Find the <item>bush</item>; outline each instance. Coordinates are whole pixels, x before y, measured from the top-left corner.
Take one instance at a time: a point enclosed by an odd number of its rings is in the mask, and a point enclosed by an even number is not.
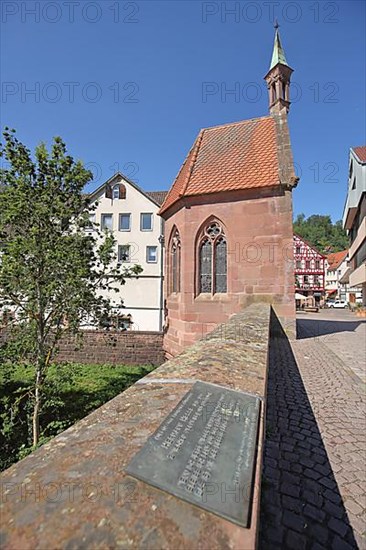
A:
[[[155,368],[150,366],[120,366],[104,365],[52,364],[44,386],[44,393],[41,411],[41,426],[43,427],[38,447],[45,443],[58,434],[100,406],[120,393]],[[0,404],[1,446],[0,469],[3,470],[35,449],[32,445],[32,422],[33,398],[32,393],[34,368],[29,365],[19,365],[14,367],[4,368],[0,376]]]

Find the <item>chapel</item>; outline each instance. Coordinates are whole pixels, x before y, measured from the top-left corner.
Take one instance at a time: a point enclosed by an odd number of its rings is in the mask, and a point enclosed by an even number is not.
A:
[[[263,301],[271,304],[286,333],[291,337],[295,335],[295,316],[292,207],[292,191],[298,181],[294,169],[288,124],[288,114],[290,106],[290,79],[293,71],[287,63],[278,28],[276,24],[273,52],[269,70],[265,77],[269,98],[269,115],[201,129],[161,207],[160,214],[165,221],[165,283],[166,311],[164,345],[167,357],[174,356],[212,330],[215,326],[253,302]]]

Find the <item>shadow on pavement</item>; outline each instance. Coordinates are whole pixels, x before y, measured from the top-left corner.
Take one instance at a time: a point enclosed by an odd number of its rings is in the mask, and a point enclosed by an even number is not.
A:
[[[315,319],[302,319],[297,319],[297,339],[303,339],[317,337],[325,335],[334,334],[340,332],[354,332],[365,321],[339,321]]]
[[[290,344],[274,312],[272,313],[267,396],[266,427],[266,438],[264,454],[259,541],[259,550],[266,550],[274,548],[303,550],[340,549],[346,550],[358,548],[316,421]]]

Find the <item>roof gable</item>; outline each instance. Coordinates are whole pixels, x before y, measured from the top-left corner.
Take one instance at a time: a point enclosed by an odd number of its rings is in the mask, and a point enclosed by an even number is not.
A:
[[[140,193],[146,198],[157,206],[161,206],[161,204],[157,199],[158,197],[153,195],[156,193],[160,194],[165,192],[146,192],[142,189],[135,183],[128,179],[123,173],[118,171],[114,174],[110,178],[91,193],[89,195],[90,200],[92,201],[96,200],[98,196],[102,193],[107,185],[111,185],[115,182],[118,183],[120,179],[132,186],[136,190]]]
[[[331,271],[336,270],[343,262],[347,256],[348,253],[348,249],[345,250],[327,255],[326,260],[327,258],[328,266],[328,270]]]
[[[318,255],[320,257],[324,259],[326,259],[326,256],[318,251],[316,248],[303,238],[296,233],[295,232],[293,236],[294,238],[294,244],[297,245],[298,245],[298,241],[299,241],[305,245]]]
[[[161,208],[161,213],[165,211],[182,197],[229,191],[276,186],[281,184],[278,151],[276,122],[273,116],[267,116],[209,128],[201,130],[186,158]]]
[[[362,164],[366,163],[366,146],[360,146],[356,147],[353,147],[352,149],[354,153],[357,158]]]

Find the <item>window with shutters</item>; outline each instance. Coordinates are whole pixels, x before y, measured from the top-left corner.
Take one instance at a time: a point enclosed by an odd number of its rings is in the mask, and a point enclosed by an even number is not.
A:
[[[208,224],[203,230],[198,241],[198,274],[197,286],[198,294],[203,293],[207,293],[214,294],[227,292],[227,240],[223,228],[216,220]]]
[[[169,287],[170,293],[179,293],[181,284],[180,280],[181,274],[181,244],[180,235],[178,229],[175,227],[172,232],[172,235],[170,243],[169,272]]]
[[[124,199],[126,198],[126,188],[124,184],[120,183],[121,184],[116,184],[113,186],[109,185],[111,184],[106,185],[105,192],[105,197],[108,198],[115,200]]]

